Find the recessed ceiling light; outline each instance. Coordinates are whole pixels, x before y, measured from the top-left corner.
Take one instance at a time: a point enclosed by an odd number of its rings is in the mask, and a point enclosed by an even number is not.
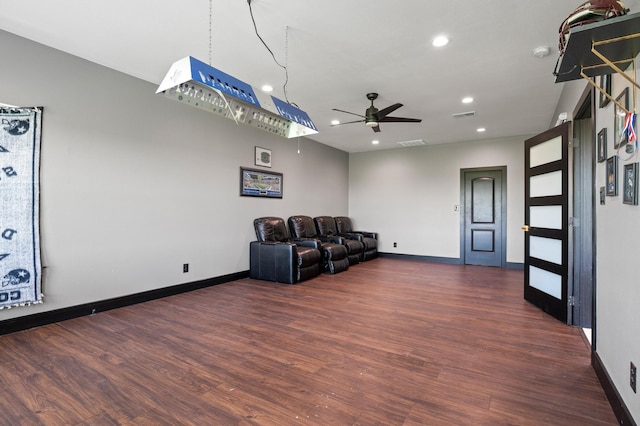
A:
[[[481,133],[486,131],[486,128],[480,127],[482,128],[479,128],[478,127],[477,132]]]
[[[373,139],[372,144],[375,145],[379,144],[379,140],[374,140]]]
[[[340,123],[340,121],[336,119],[337,120],[332,120],[331,123],[331,125],[339,125]]]
[[[266,84],[261,87],[262,91],[267,92],[271,92],[275,89],[270,85]]]
[[[471,97],[466,97],[462,99],[462,103],[467,104],[471,103],[475,100]]]
[[[442,47],[448,44],[449,42],[449,38],[443,35],[441,35],[436,37],[435,37],[432,42],[432,45],[436,47]]]

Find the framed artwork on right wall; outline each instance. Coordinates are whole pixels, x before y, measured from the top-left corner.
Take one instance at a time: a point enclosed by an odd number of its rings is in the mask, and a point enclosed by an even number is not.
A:
[[[625,109],[629,110],[629,103],[628,94],[629,90],[627,86],[620,94],[616,99],[616,102],[620,103],[626,109],[620,108],[616,103],[614,110],[614,149],[617,149],[621,146],[625,145],[627,142],[623,132],[625,125],[626,117],[626,113]]]
[[[612,78],[610,74],[606,74],[601,76],[600,77],[600,88],[604,90],[611,97],[612,89]],[[602,108],[610,103],[610,99],[601,92],[599,92],[599,107]]]
[[[597,142],[597,162],[601,163],[607,160],[607,147],[606,128],[604,128],[598,133]]]
[[[618,196],[618,157],[614,155],[608,158],[606,162],[606,196]]]
[[[638,181],[638,163],[624,164],[623,175],[623,204],[638,205]]]

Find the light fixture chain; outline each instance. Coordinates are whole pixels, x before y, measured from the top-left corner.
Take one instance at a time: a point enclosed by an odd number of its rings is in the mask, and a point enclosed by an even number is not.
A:
[[[285,67],[288,67],[288,53],[289,33],[289,25],[285,26]]]
[[[209,0],[209,53],[209,64],[211,67],[212,63],[212,4],[213,0]]]

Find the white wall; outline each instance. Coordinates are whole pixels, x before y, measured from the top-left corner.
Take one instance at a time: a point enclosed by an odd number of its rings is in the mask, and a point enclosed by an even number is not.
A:
[[[568,121],[573,121],[573,115],[580,99],[584,93],[585,89],[589,84],[585,81],[581,79],[562,83],[563,86],[560,98],[556,107],[552,120],[549,125],[549,128],[552,128],[559,124],[558,121],[560,113],[561,114],[566,112]]]
[[[623,165],[640,161],[637,155],[632,159],[622,150],[619,155],[618,179],[619,193],[618,197],[606,197],[606,205],[602,206],[598,203],[596,208],[597,228],[596,350],[606,369],[634,419],[640,419],[640,394],[634,394],[629,385],[629,373],[630,361],[640,368],[640,276],[637,268],[640,252],[640,207],[622,204],[623,178]],[[612,102],[604,108],[596,108],[596,134],[603,128],[607,128],[608,156],[617,155],[613,148],[614,136],[614,107]],[[599,195],[599,188],[605,185],[605,162],[596,165],[595,193]],[[618,75],[614,75],[612,82],[612,96],[616,97],[630,84]],[[632,108],[633,90],[629,89],[629,101]],[[636,57],[636,68],[639,61]]]
[[[458,259],[460,255],[460,212],[454,212],[454,205],[461,205],[460,184],[460,169],[469,168],[507,166],[507,241],[506,254],[507,262],[522,263],[524,259],[524,242],[521,228],[524,218],[524,141],[527,137],[510,138],[407,148],[351,154],[349,162],[349,212],[357,229],[377,231],[380,235],[379,250],[383,252]],[[393,242],[398,242],[397,248],[393,248]]]
[[[4,58],[11,58],[0,67],[0,102],[23,106],[44,106],[41,155],[41,230],[45,304],[0,311],[2,320],[249,270],[249,242],[255,239],[252,222],[255,217],[271,215],[286,218],[292,214],[324,215],[343,215],[348,213],[348,154],[303,138],[300,142],[302,154],[297,154],[297,140],[288,140],[220,118],[155,95],[156,86],[1,31],[0,42]],[[255,145],[273,150],[273,170],[284,174],[284,199],[259,199],[239,196],[239,166],[253,166]],[[190,263],[190,273],[182,274],[182,263]]]

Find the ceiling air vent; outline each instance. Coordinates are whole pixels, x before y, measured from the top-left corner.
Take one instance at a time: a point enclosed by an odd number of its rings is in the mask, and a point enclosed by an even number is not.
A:
[[[415,146],[424,145],[426,144],[424,140],[420,139],[416,140],[412,140],[408,141],[397,142],[397,144],[402,146],[405,147],[411,147]]]
[[[452,115],[453,118],[463,118],[472,117],[476,115],[476,112],[474,111],[467,111],[469,112],[465,112],[453,114]]]

